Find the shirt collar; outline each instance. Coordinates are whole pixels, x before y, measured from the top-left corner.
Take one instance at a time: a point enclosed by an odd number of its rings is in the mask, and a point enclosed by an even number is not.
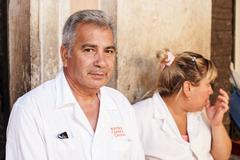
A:
[[[56,101],[56,108],[60,108],[65,107],[71,104],[76,104],[77,102],[74,96],[68,83],[64,74],[63,70],[61,70],[59,74],[57,76],[55,80],[56,80],[56,92],[57,96]],[[108,90],[107,87],[101,87],[99,92],[98,94],[100,101],[100,106],[105,106],[101,108],[103,108],[109,110],[113,110],[117,109],[116,105],[113,100],[114,97],[110,97],[112,96],[111,92],[108,92],[109,88]]]
[[[115,103],[114,99],[117,97],[113,95],[115,94],[111,92],[108,87],[103,86],[103,87],[100,88],[99,98],[100,100],[100,106],[104,106],[101,108],[108,110],[116,110],[117,108],[117,103]]]
[[[154,113],[153,113],[154,115],[152,116],[156,119],[164,119],[168,117],[168,109],[165,103],[162,98],[158,92],[155,92],[152,98],[153,98]]]
[[[169,117],[169,115],[171,115],[170,111],[169,111],[167,106],[166,104],[158,92],[155,92],[152,98],[153,98],[154,113],[153,113],[154,118],[159,119],[165,119]],[[191,118],[194,117],[197,121],[201,117],[202,111],[197,111],[199,112],[190,112],[187,114],[188,118],[191,117]]]
[[[61,108],[67,106],[69,104],[77,103],[76,102],[76,100],[72,92],[68,83],[64,74],[63,70],[61,70],[59,74],[57,76],[55,80],[56,80],[56,108]]]

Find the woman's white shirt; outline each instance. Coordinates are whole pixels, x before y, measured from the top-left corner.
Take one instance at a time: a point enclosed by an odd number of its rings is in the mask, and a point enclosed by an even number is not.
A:
[[[189,138],[189,143],[185,141],[182,137],[172,116],[163,100],[159,94],[160,93],[155,93],[152,98],[148,98],[133,105],[136,113],[139,129],[140,138],[143,144],[145,155],[147,157],[154,157],[163,160],[197,160],[211,160],[213,159],[210,153],[211,147],[211,130],[204,116],[203,112],[196,112],[187,114],[187,130]]]

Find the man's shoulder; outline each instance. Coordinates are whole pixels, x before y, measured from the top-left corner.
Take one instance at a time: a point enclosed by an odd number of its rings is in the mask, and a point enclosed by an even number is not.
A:
[[[49,102],[48,99],[52,99],[55,91],[55,81],[54,79],[52,80],[47,81],[33,89],[23,95],[24,96],[19,97],[15,103],[15,105],[26,106],[34,106],[35,103],[40,102]]]
[[[112,101],[110,102],[112,102],[121,110],[132,108],[132,107],[129,101],[120,91],[113,88],[104,86],[104,87],[101,88],[101,92],[104,94],[105,100],[106,98],[110,100]]]
[[[38,96],[45,95],[54,90],[56,86],[55,83],[55,79],[51,79],[53,80],[49,80],[41,84],[35,88],[31,90],[25,94],[24,93],[23,97],[34,96]]]
[[[101,93],[102,91],[104,95],[105,94],[113,98],[113,99],[117,98],[121,98],[120,97],[125,99],[126,97],[122,94],[124,93],[122,93],[118,90],[110,87],[104,86],[101,88]]]

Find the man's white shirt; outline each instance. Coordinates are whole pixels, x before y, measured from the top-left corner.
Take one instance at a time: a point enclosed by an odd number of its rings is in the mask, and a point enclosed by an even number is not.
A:
[[[100,108],[96,131],[94,132],[86,116],[74,97],[62,70],[56,78],[45,83],[27,93],[16,101],[11,113],[7,130],[6,160],[144,160],[144,154],[138,137],[136,120],[135,115],[131,106],[127,99],[118,91],[108,87],[102,87],[99,94],[100,102]]]

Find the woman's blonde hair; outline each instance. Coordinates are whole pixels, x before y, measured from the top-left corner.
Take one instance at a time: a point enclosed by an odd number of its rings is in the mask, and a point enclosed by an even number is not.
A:
[[[205,58],[200,54],[191,52],[184,52],[180,54],[175,55],[174,59],[170,65],[165,65],[168,63],[167,59],[169,54],[169,50],[164,50],[161,54],[160,58],[159,58],[162,69],[162,70],[159,77],[155,91],[158,91],[161,96],[170,96],[178,93],[181,89],[184,82],[187,81],[191,82],[192,85],[197,86],[198,86],[200,81],[206,77],[212,82],[216,79],[217,75],[217,70],[213,62],[212,61]]]

